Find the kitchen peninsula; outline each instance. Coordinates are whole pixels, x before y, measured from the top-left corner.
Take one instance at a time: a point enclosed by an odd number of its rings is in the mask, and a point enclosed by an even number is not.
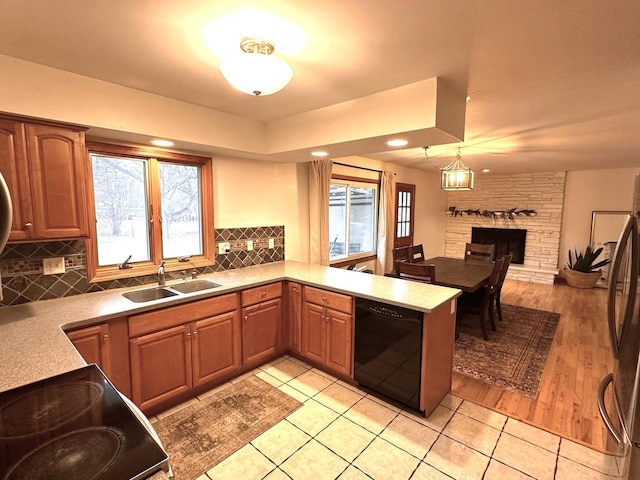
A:
[[[204,276],[222,286],[210,290],[141,303],[134,303],[123,297],[121,293],[135,289],[119,289],[27,304],[0,309],[0,392],[84,366],[85,362],[64,332],[79,327],[93,325],[113,319],[133,316],[206,299],[243,293],[256,288],[275,284],[295,282],[301,286],[345,296],[362,298],[423,312],[424,318],[422,357],[422,371],[423,387],[421,406],[426,415],[430,414],[450,388],[455,322],[455,299],[460,294],[459,290],[292,261],[284,261],[232,270]],[[350,356],[352,360],[353,322],[349,322]],[[291,348],[285,340],[278,354]],[[282,307],[283,317],[287,319],[290,309]]]

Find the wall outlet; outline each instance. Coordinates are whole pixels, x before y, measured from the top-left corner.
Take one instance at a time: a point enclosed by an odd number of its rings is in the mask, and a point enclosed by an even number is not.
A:
[[[218,245],[218,254],[224,255],[222,254],[228,254],[230,251],[230,243],[228,242],[220,242]]]
[[[252,251],[254,249],[253,240],[248,240],[247,243],[247,249],[248,251]]]
[[[43,271],[44,275],[58,274],[66,272],[65,266],[64,257],[52,257],[48,258],[43,258]]]
[[[269,249],[273,249],[275,247],[274,243],[274,239],[273,238],[269,238],[269,242],[268,243]]]

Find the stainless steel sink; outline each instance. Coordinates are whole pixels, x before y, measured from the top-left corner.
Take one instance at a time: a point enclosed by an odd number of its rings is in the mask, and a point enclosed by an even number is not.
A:
[[[173,290],[178,291],[182,293],[191,293],[214,288],[222,286],[221,285],[207,280],[193,280],[181,283],[168,286]]]
[[[166,288],[153,287],[153,288],[123,293],[122,295],[126,298],[134,302],[140,303],[155,300],[175,296],[179,294]]]

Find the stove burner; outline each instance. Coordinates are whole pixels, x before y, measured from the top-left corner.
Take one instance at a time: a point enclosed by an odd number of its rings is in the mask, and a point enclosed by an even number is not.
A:
[[[8,472],[2,480],[93,480],[105,472],[112,464],[124,446],[125,438],[122,432],[114,428],[104,427],[96,427],[75,431],[55,438],[33,450],[16,463]]]
[[[79,381],[39,389],[22,396],[0,407],[0,439],[14,439],[47,432],[71,422],[89,411],[94,403],[102,398],[104,390],[101,384],[88,381]]]

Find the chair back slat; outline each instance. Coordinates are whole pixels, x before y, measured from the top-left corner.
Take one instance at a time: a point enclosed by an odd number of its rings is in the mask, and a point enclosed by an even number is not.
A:
[[[415,263],[424,261],[425,259],[422,243],[417,245],[414,245],[409,247],[409,260],[411,263]]]
[[[509,254],[502,257],[503,261],[503,263],[498,281],[498,288],[502,288],[501,287],[504,282],[510,264],[513,257],[513,254]]]
[[[466,243],[465,249],[465,253],[464,260],[477,260],[484,261],[493,262],[495,257],[495,245],[490,245],[471,243]]]
[[[407,262],[397,262],[398,273],[398,277],[404,279],[420,281],[430,283],[434,283],[436,278],[435,265],[431,264],[414,264]]]
[[[486,289],[486,293],[489,294],[493,293],[497,288],[499,284],[500,277],[504,262],[504,256],[494,262],[492,271],[487,284]]]

